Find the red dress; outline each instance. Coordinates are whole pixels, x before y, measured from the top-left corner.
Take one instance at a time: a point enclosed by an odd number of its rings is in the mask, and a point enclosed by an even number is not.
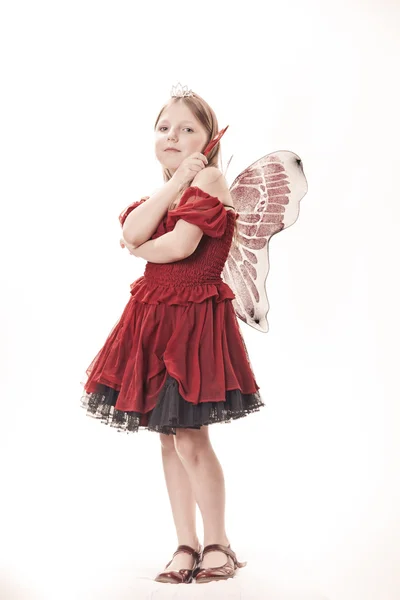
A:
[[[235,296],[230,287],[221,280],[221,273],[230,250],[237,213],[226,209],[219,199],[206,193],[197,187],[189,187],[184,193],[177,208],[166,213],[151,239],[156,238],[174,229],[176,222],[181,218],[200,227],[204,233],[194,253],[185,259],[166,264],[146,262],[144,275],[131,284],[130,298],[120,318],[108,336],[107,340],[87,369],[87,382],[82,382],[85,392],[80,402],[88,414],[121,431],[134,432],[140,427],[159,432],[176,434],[176,427],[196,428],[216,422],[227,422],[246,415],[265,405],[260,396],[232,303]],[[128,214],[148,198],[144,198],[130,205],[119,217],[122,226]]]

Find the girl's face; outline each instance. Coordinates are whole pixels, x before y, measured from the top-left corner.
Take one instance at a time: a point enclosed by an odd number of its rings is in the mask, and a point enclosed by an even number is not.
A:
[[[206,130],[189,109],[181,102],[172,105],[163,112],[157,124],[155,135],[155,150],[156,156],[162,166],[169,169],[172,174],[174,173],[184,159],[195,152],[202,152],[208,141],[208,134]],[[166,151],[167,146],[175,148],[180,152]]]

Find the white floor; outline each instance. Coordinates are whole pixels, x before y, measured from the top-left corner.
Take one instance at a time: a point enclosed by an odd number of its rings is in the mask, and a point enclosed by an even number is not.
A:
[[[238,571],[234,578],[226,581],[200,584],[164,584],[153,581],[157,571],[157,565],[161,567],[167,555],[155,557],[150,561],[149,557],[140,564],[135,561],[116,563],[103,556],[104,563],[79,565],[64,556],[55,553],[44,561],[40,560],[38,565],[33,556],[28,568],[26,564],[19,570],[16,566],[3,570],[0,582],[0,599],[5,600],[137,600],[208,598],[240,600],[330,600],[328,596],[306,584],[299,576],[297,583],[290,574],[290,564],[286,569],[271,558],[266,561],[261,561],[255,556],[251,558],[248,565]]]

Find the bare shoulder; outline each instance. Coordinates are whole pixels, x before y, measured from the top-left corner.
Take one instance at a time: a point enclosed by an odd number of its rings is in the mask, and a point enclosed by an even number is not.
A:
[[[219,179],[223,177],[222,173],[218,167],[214,166],[207,166],[199,172],[195,177],[192,184],[196,182],[213,183],[219,181]]]
[[[219,168],[214,166],[210,166],[204,168],[196,175],[191,184],[192,186],[201,188],[207,193],[216,196],[225,205],[233,206],[232,198],[225,178]]]

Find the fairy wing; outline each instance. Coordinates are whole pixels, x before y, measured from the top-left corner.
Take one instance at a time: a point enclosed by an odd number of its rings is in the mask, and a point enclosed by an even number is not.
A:
[[[239,174],[229,188],[237,214],[238,234],[237,244],[232,243],[221,277],[230,286],[236,297],[232,302],[237,317],[249,325],[262,332],[268,332],[267,314],[269,309],[269,304],[265,288],[266,279],[269,271],[269,260],[268,245],[271,237],[294,223],[298,218],[300,201],[307,192],[308,187],[300,157],[291,151],[278,151],[263,156]]]

